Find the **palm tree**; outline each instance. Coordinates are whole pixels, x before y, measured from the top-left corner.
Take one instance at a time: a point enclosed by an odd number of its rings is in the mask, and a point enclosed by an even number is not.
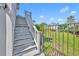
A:
[[[33,23],[37,22],[34,20],[33,20],[32,19]]]
[[[67,17],[67,24],[71,24],[75,22],[75,17],[71,15],[72,16]]]
[[[67,31],[73,32],[74,27],[75,27],[73,23],[75,23],[75,17],[71,15],[72,16],[67,17],[67,23],[66,21],[67,29],[70,29]],[[68,24],[69,24],[69,25],[68,26]]]

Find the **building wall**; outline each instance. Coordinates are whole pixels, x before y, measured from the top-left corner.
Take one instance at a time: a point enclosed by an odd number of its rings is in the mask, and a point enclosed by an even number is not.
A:
[[[14,35],[14,31],[16,18],[16,4],[8,3],[10,4],[7,4],[9,9],[10,10],[6,11],[6,55],[11,56],[12,56],[13,48]]]
[[[5,56],[6,54],[6,25],[5,27],[6,23],[6,16],[4,10],[1,5],[3,4],[0,4],[1,8],[0,9],[0,56]]]

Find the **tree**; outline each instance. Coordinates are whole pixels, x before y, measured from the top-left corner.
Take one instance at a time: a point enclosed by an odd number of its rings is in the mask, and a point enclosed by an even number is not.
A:
[[[31,20],[35,23],[37,21],[33,20]]]
[[[62,24],[58,26],[58,29],[63,29],[67,28],[67,25],[66,24]]]
[[[59,27],[57,28],[62,29],[68,29],[66,28],[70,25],[67,24],[71,24],[75,22],[75,17],[71,15],[72,16],[68,16],[67,18],[67,22],[63,24],[59,25]],[[69,26],[72,27],[72,25]]]
[[[74,22],[75,24],[75,17],[71,15],[72,16],[67,17],[67,29],[70,29],[68,31],[72,33],[73,33],[74,29],[74,28],[78,27],[73,24]],[[68,26],[68,24],[69,24],[69,25]]]
[[[78,19],[78,23],[79,25],[79,21]]]
[[[67,23],[66,21],[67,24],[74,23],[75,19],[75,17],[71,15],[72,16],[67,17]]]
[[[32,20],[32,21],[35,25],[36,20]]]
[[[40,26],[41,25],[37,24],[35,25],[38,30],[40,30]]]
[[[43,31],[44,27],[44,26],[48,25],[46,23],[42,23],[40,24],[36,24],[37,29],[41,31]]]

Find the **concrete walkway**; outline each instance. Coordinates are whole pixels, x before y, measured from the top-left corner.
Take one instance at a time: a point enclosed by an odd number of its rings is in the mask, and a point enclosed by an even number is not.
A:
[[[43,53],[40,54],[40,55],[37,56],[45,56],[45,54]]]
[[[45,54],[43,53],[39,53],[41,54],[37,54],[36,56],[45,56]]]

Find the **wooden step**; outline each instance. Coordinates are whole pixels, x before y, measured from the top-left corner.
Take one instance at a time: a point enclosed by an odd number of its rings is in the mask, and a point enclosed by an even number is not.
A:
[[[28,54],[28,53],[37,49],[36,46],[32,46],[34,47],[30,47],[25,49],[24,50],[14,54],[16,56],[21,56],[25,54],[29,55]],[[34,51],[34,53],[35,53],[35,52]],[[31,55],[31,54],[30,53],[30,55]]]
[[[15,30],[26,30],[30,28],[27,27],[16,27]]]
[[[19,42],[15,41],[14,42],[14,46],[18,46],[24,44],[34,43],[34,41],[32,40],[27,40],[25,41],[17,41]]]
[[[24,33],[25,32],[26,33],[30,31],[28,30],[15,30],[15,34],[18,33]]]
[[[28,44],[23,44],[18,46],[14,46],[13,50],[17,49],[17,50],[21,48],[30,46],[36,44],[34,43],[30,43]]]
[[[34,39],[30,37],[26,37],[26,38],[14,39],[14,41],[22,40],[27,39],[32,39],[30,40]]]
[[[25,24],[16,24],[16,27],[29,27]]]
[[[22,36],[26,36],[24,35],[28,36],[26,35],[31,35],[31,33],[27,32],[29,33],[19,33],[14,35],[15,37]]]
[[[19,31],[15,32],[15,36],[17,34],[26,33],[30,33],[28,30],[26,31]]]
[[[17,50],[17,49],[14,50],[14,54],[18,54],[22,52],[27,51],[27,52],[32,49],[37,47],[35,46],[37,45],[33,45],[28,47],[24,47],[22,48]]]
[[[28,38],[32,38],[31,34],[27,35],[26,33],[26,35],[16,36],[13,38],[18,39],[23,39]]]

